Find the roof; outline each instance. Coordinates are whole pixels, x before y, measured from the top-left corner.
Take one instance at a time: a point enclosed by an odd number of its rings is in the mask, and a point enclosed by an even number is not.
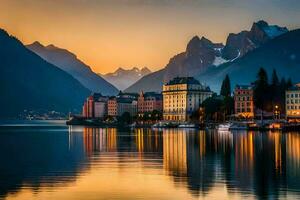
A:
[[[288,88],[288,91],[295,91],[300,90],[300,83],[293,85],[292,87]]]
[[[96,100],[100,98],[101,96],[102,98],[102,94],[100,93],[93,93],[92,95],[95,100],[96,98]]]
[[[170,85],[185,84],[195,84],[200,85],[200,82],[194,78],[192,77],[177,77],[169,81],[166,85]]]
[[[236,89],[240,89],[247,90],[253,89],[253,85],[236,85]]]
[[[154,92],[146,92],[145,94],[144,92],[144,97],[147,98],[152,97],[156,99],[157,100],[161,100],[162,98],[162,94]]]
[[[132,101],[135,101],[133,99],[129,98],[117,98],[117,102],[120,103],[132,103]]]

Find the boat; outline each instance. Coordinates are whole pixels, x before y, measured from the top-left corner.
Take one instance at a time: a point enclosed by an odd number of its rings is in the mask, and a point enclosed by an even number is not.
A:
[[[229,131],[232,124],[230,123],[226,123],[224,124],[219,124],[217,128],[217,130],[222,132],[227,131]]]
[[[229,129],[230,130],[248,130],[249,128],[247,123],[235,123],[231,124],[231,125]]]
[[[182,124],[178,125],[178,128],[197,128],[199,127],[195,124]]]

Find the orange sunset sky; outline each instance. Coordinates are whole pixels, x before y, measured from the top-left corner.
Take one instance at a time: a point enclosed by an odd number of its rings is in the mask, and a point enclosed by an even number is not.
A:
[[[0,27],[19,38],[23,43],[28,44],[38,40],[45,45],[52,44],[75,53],[82,61],[91,66],[95,72],[104,73],[112,72],[119,67],[129,68],[146,66],[153,70],[157,70],[165,66],[171,57],[185,50],[187,42],[195,35],[204,36],[216,42],[224,42],[229,32],[238,32],[242,29],[249,29],[253,21],[263,19],[272,24],[278,24],[292,29],[300,26],[300,4],[295,0],[287,0],[283,1],[275,0],[183,0],[45,0],[41,1],[29,0],[0,0]]]

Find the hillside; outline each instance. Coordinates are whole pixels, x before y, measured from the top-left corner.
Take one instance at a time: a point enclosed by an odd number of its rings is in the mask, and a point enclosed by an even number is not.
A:
[[[271,75],[272,70],[276,69],[278,74],[280,77],[291,78],[295,82],[300,82],[300,78],[299,74],[300,68],[300,29],[291,31],[276,38],[268,42],[264,45],[254,50],[243,57],[232,62],[221,65],[217,67],[213,67],[205,73],[197,75],[196,78],[201,81],[206,83],[211,86],[214,91],[219,91],[221,83],[227,73],[230,77],[232,86],[235,86],[235,84],[248,84],[255,80],[258,71],[260,67],[264,67]]]
[[[70,75],[57,67],[47,62],[34,53],[29,50],[18,40],[15,37],[9,36],[7,32],[1,29],[0,32],[0,92],[1,94],[0,103],[2,107],[0,114],[0,118],[4,118],[15,117],[24,110],[53,110],[62,112],[77,111],[77,112],[81,110],[82,103],[90,91],[79,83],[79,82]]]
[[[226,63],[231,63],[238,59],[243,57],[277,37],[288,32],[287,28],[274,25],[270,25],[266,22],[261,20],[252,24],[252,26],[248,32],[244,30],[238,33],[230,33],[227,38],[226,44],[215,43],[204,37],[199,38],[198,35],[192,38],[187,45],[186,51],[174,56],[162,70],[155,72],[144,77],[125,90],[127,92],[138,92],[146,87],[149,91],[160,91],[163,83],[177,76],[192,76],[206,74],[214,68]],[[147,86],[147,84],[153,82],[154,84]],[[202,82],[206,82],[206,80],[201,80]]]
[[[26,47],[48,62],[56,66],[65,71],[71,75],[76,79],[84,86],[90,90],[94,92],[99,92],[105,95],[114,95],[118,93],[118,89],[98,75],[92,71],[90,67],[78,59],[76,55],[65,49],[60,48],[53,45],[44,46],[38,42],[34,42]]]

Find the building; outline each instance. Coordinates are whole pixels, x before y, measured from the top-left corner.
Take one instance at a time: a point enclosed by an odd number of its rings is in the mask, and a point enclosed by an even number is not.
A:
[[[130,113],[131,116],[136,116],[137,114],[137,102],[136,100],[132,98],[116,97],[111,97],[108,101],[108,115],[113,117],[120,116],[126,112]]]
[[[238,85],[235,87],[234,94],[234,103],[235,115],[239,117],[246,118],[254,118],[254,101],[253,97],[254,93],[253,86],[251,85]]]
[[[93,93],[92,95],[88,97],[83,106],[82,116],[88,118],[102,118],[107,115],[107,105],[108,97],[103,96],[99,93]]]
[[[108,116],[117,116],[117,98],[115,97],[110,97],[108,101]]]
[[[300,84],[298,84],[290,88],[286,91],[286,101],[285,105],[286,109],[286,118],[290,120],[293,120],[300,121]]]
[[[145,113],[146,112],[151,112],[155,110],[160,111],[162,112],[163,106],[162,95],[158,93],[152,92],[145,92],[147,93],[141,92],[138,98],[138,113],[141,114]]]
[[[199,109],[203,101],[212,95],[210,88],[205,86],[201,84],[197,80],[192,77],[176,77],[163,86],[163,116],[164,120],[177,121],[188,121],[191,114]]]

